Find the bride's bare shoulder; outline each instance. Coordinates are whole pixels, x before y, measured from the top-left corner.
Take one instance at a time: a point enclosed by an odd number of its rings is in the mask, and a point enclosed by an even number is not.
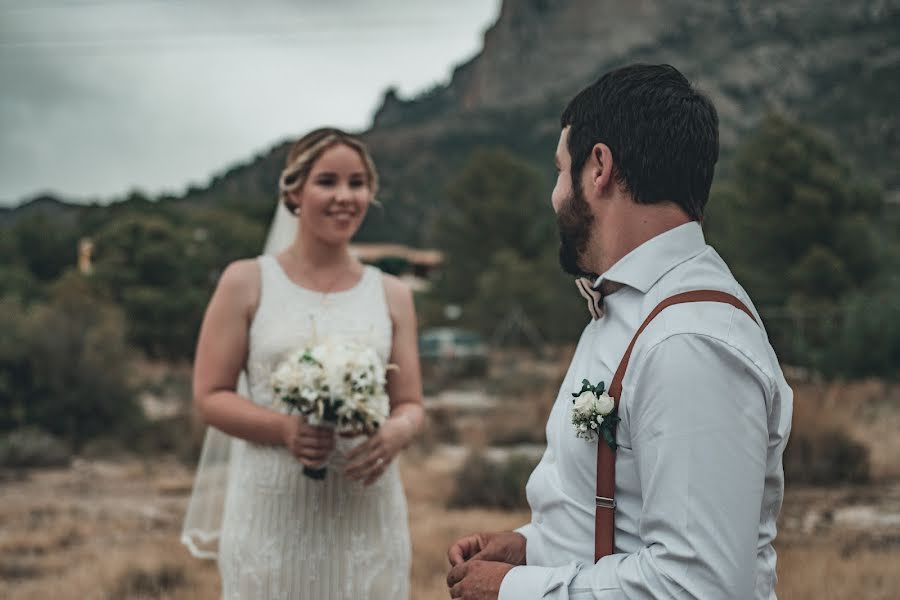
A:
[[[398,297],[411,296],[411,289],[409,285],[398,277],[387,273],[382,273],[382,281],[386,294],[391,297]]]
[[[385,295],[392,316],[395,317],[414,312],[413,296],[412,291],[409,285],[396,276],[384,273],[382,278]]]
[[[260,268],[258,259],[239,259],[228,264],[220,276],[219,286],[226,286],[232,288],[241,288],[249,285],[258,287],[260,275]]]
[[[222,273],[218,283],[217,294],[225,294],[233,301],[249,309],[255,309],[260,295],[260,268],[259,261],[255,259],[240,259],[229,264]]]

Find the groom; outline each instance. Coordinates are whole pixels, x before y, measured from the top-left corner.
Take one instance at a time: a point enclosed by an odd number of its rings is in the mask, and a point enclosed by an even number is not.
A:
[[[451,598],[500,600],[649,598],[775,599],[776,557],[772,544],[783,494],[782,452],[789,436],[793,397],[752,303],[715,250],[705,243],[701,224],[718,155],[718,120],[714,105],[669,65],[633,65],[610,72],[576,96],[563,113],[556,159],[558,178],[551,198],[561,236],[560,261],[567,272],[594,280],[585,287],[592,318],[584,330],[546,426],[547,450],[526,485],[532,521],[514,532],[482,533],[464,537],[451,545],[448,581]],[[609,391],[618,405],[616,413],[606,415],[607,427],[619,418],[613,445],[588,429],[589,440],[578,436],[573,422],[573,399],[583,388],[583,380]],[[597,492],[597,478],[608,478],[609,498]]]

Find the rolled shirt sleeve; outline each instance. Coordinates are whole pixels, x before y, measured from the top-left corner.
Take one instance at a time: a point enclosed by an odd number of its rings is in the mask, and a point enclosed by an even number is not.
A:
[[[629,367],[633,377],[627,377],[623,397],[627,398],[632,446],[642,493],[639,536],[644,545],[636,552],[605,557],[596,564],[571,564],[556,568],[525,566],[512,569],[503,581],[499,600],[576,599],[753,598],[760,515],[765,480],[768,432],[766,400],[770,383],[752,361],[726,342],[698,334],[679,334],[667,338],[648,349]]]

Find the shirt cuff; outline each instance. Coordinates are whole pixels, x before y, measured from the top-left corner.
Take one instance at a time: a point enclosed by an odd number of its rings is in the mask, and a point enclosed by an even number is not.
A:
[[[537,600],[543,597],[543,592],[554,569],[549,567],[523,566],[517,566],[510,570],[502,581],[497,600]]]
[[[604,557],[594,565],[585,565],[571,580],[569,584],[569,591],[573,594],[584,592],[602,593],[602,598],[612,600],[624,600],[625,596],[620,587],[617,571],[619,565],[629,554],[619,553]],[[659,597],[655,593],[653,597]]]
[[[508,572],[501,583],[498,600],[538,600],[545,597],[549,593],[563,588],[567,589],[569,585],[581,568],[577,563],[571,563],[565,566],[559,567],[518,566]]]
[[[529,536],[533,531],[534,527],[532,523],[527,524],[514,530],[515,532],[520,534],[528,540]]]

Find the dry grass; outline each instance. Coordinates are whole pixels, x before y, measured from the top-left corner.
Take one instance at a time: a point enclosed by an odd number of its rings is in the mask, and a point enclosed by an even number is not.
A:
[[[791,383],[795,393],[794,402],[794,433],[801,433],[819,430],[828,426],[838,425],[846,429],[853,437],[869,446],[874,479],[900,479],[900,437],[895,434],[900,430],[900,386],[892,385],[880,380],[867,380],[854,382],[820,383]]]
[[[37,473],[26,481],[0,484],[0,597],[12,600],[57,600],[165,598],[171,600],[208,599],[219,597],[218,575],[214,564],[192,558],[177,540],[190,473],[174,460],[157,466],[100,464],[92,469]],[[840,489],[798,488],[788,492],[779,541],[779,597],[792,599],[863,598],[893,598],[900,587],[900,525],[869,530],[836,527],[836,511],[842,506],[887,504],[893,510],[900,507],[900,485]],[[403,468],[408,494],[413,547],[412,600],[446,599],[447,546],[458,537],[475,531],[510,529],[528,520],[527,511],[449,510],[444,506],[453,486],[460,456],[412,453]],[[87,477],[90,487],[79,482]]]
[[[193,561],[177,541],[178,522],[184,507],[184,496],[174,497],[158,491],[157,479],[166,473],[179,470],[183,480],[189,475],[174,462],[154,465],[132,462],[124,464],[104,463],[90,464],[80,463],[68,471],[36,472],[26,480],[0,486],[0,524],[0,597],[12,600],[81,599],[169,598],[173,600],[216,597],[218,582],[214,566]]]
[[[462,536],[478,531],[490,531],[516,528],[528,521],[528,511],[447,510],[445,506],[447,499],[452,495],[456,471],[460,465],[459,461],[433,454],[426,456],[413,457],[404,464],[403,472],[409,505],[411,534],[413,550],[412,581],[412,599],[417,600],[445,599],[449,597],[446,585],[446,575],[448,570],[447,549],[452,542]]]
[[[64,560],[58,559],[42,563],[35,577],[18,585],[14,582],[7,581],[10,587],[0,586],[0,594],[11,600],[45,600],[51,597],[60,600],[93,598],[115,600],[154,598],[166,598],[172,600],[184,600],[198,598],[214,598],[218,596],[218,575],[213,565],[193,562],[170,532],[145,534],[141,539],[102,547],[95,545],[69,553]]]
[[[510,512],[479,510],[449,511],[434,507],[419,505],[410,507],[410,515],[412,526],[413,563],[412,574],[412,599],[419,600],[445,599],[449,597],[446,582],[446,575],[448,570],[447,549],[452,541],[473,532],[509,529],[520,526],[528,520],[528,512]]]
[[[0,478],[0,598],[15,600],[57,600],[165,598],[170,600],[211,599],[219,595],[218,575],[214,563],[194,559],[178,542],[181,520],[190,489],[191,472],[176,460],[131,459],[124,463],[79,461],[71,469],[33,472],[21,481],[7,474]],[[814,430],[834,415],[849,415],[849,433],[869,447],[873,479],[871,485],[834,488],[788,486],[778,540],[779,597],[797,600],[839,598],[895,598],[900,585],[900,522],[893,520],[873,526],[847,520],[847,508],[874,510],[900,518],[900,398],[900,389],[875,382],[827,385],[797,384],[797,430]],[[408,452],[402,465],[409,503],[413,551],[412,600],[446,599],[447,546],[457,537],[476,531],[510,529],[527,521],[528,511],[447,510],[463,456],[423,445]],[[539,406],[514,426],[531,427],[543,418]],[[481,422],[488,432],[495,430],[488,414]]]
[[[836,600],[840,599],[895,600],[900,589],[900,544],[880,550],[862,550],[847,556],[838,544],[814,543],[798,546],[779,547],[778,564],[779,581],[778,597],[792,600]]]

